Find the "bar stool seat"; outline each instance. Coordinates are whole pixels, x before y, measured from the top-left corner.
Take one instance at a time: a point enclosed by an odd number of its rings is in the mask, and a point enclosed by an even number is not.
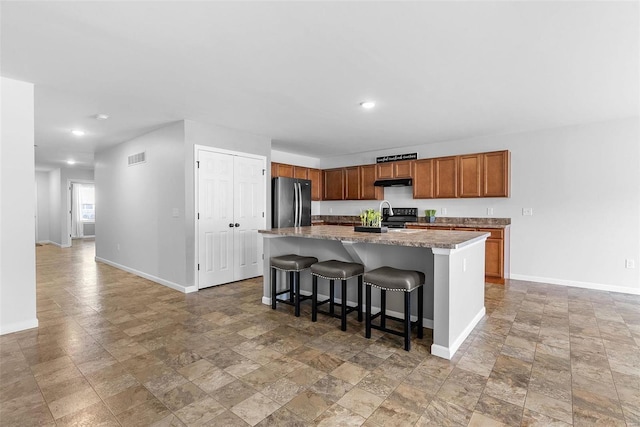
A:
[[[366,307],[365,334],[366,338],[371,338],[371,328],[404,337],[404,347],[405,351],[410,351],[411,341],[411,294],[414,290],[418,290],[418,304],[417,322],[412,322],[417,325],[417,336],[420,340],[423,336],[423,286],[425,282],[425,274],[418,271],[397,269],[392,267],[385,266],[370,271],[364,274],[364,282],[366,286]],[[404,318],[400,319],[386,315],[386,291],[404,292]],[[381,290],[381,310],[373,316],[371,308],[371,290],[372,286]],[[403,322],[404,327],[402,332],[386,328],[386,318]],[[380,325],[372,325],[372,320],[380,316]]]
[[[304,256],[293,254],[289,254],[270,258],[271,270],[271,301],[272,309],[276,309],[276,302],[279,302],[295,306],[295,317],[300,317],[300,302],[312,297],[308,296],[302,296],[300,293],[300,272],[310,268],[313,264],[318,262],[318,258]],[[277,289],[277,270],[289,272],[289,288],[278,292]],[[289,292],[289,299],[278,298],[278,296]]]
[[[330,260],[316,263],[311,266],[312,282],[312,321],[317,322],[317,312],[341,318],[341,330],[346,331],[346,317],[348,313],[357,310],[358,314],[358,321],[362,321],[362,292],[364,265],[357,263],[346,262],[335,260]],[[358,277],[358,286],[357,291],[358,299],[357,306],[347,306],[347,280],[353,277]],[[329,280],[329,286],[330,294],[329,298],[323,301],[318,301],[318,277]],[[341,297],[342,303],[338,305],[335,301],[335,292],[334,288],[335,280],[341,280],[342,288]],[[329,302],[329,312],[318,310],[318,306]],[[339,316],[335,314],[335,306],[341,306],[341,312]]]

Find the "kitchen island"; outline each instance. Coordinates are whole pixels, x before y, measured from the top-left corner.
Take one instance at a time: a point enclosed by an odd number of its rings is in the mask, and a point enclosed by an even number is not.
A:
[[[362,263],[367,271],[386,265],[397,268],[422,271],[427,278],[424,291],[424,325],[433,329],[432,354],[449,360],[485,313],[484,300],[484,271],[485,241],[490,234],[483,232],[401,229],[380,234],[356,232],[349,226],[318,226],[260,230],[264,238],[264,271],[267,278],[270,267],[269,261],[271,257],[292,253],[307,256],[315,256],[321,261],[332,259]],[[402,295],[397,292],[387,296],[387,314],[402,318]],[[301,292],[311,294],[311,275],[306,271],[301,278]],[[263,303],[270,304],[270,290],[268,280],[264,280]],[[357,300],[355,287],[351,285],[348,300],[352,304]],[[319,289],[320,293],[328,294],[328,285],[323,282]],[[374,292],[373,305],[379,307],[379,296]],[[279,284],[284,283],[284,275],[277,280]],[[414,303],[412,313],[418,312]]]

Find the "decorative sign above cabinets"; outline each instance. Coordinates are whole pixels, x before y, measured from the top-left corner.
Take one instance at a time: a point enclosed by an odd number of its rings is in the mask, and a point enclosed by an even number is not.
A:
[[[410,160],[417,160],[417,153],[407,153],[409,154],[405,154],[393,155],[377,157],[376,159],[376,163],[384,163],[397,161]]]

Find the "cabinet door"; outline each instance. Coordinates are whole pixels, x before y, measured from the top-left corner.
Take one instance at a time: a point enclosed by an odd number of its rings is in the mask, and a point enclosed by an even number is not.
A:
[[[510,151],[500,151],[498,152],[484,153],[483,158],[483,173],[484,177],[483,182],[482,196],[487,197],[510,197]]]
[[[294,166],[293,169],[293,174],[294,178],[301,179],[308,179],[308,168],[299,166]]]
[[[454,198],[458,197],[458,183],[457,179],[458,175],[457,164],[458,166],[458,160],[457,156],[434,158],[434,173],[435,177],[434,186],[435,198]]]
[[[288,177],[293,178],[294,176],[294,166],[292,165],[286,164],[276,163],[277,167],[277,171],[275,176],[282,177]]]
[[[410,178],[414,175],[412,174],[413,170],[413,161],[402,161],[393,163],[394,167],[394,174],[393,178]]]
[[[324,200],[344,200],[344,170],[341,168],[338,169],[331,169],[323,171],[324,179]]]
[[[394,178],[394,164],[390,162],[388,163],[384,163],[376,164],[376,179],[380,180],[381,179],[390,179]]]
[[[310,168],[308,171],[308,179],[310,179],[312,183],[312,189],[311,187],[312,197],[312,201],[318,201],[322,200],[322,196],[323,194],[322,190],[323,186],[322,179],[322,171],[318,169],[314,169]]]
[[[344,168],[345,184],[345,199],[350,200],[358,200],[360,193],[360,178],[359,167],[355,166],[356,167],[350,167]]]
[[[503,278],[503,246],[504,244],[502,239],[487,238],[485,245],[485,276],[492,277]]]
[[[433,165],[433,159],[422,159],[414,162],[414,171],[413,194],[413,199],[422,198],[434,198],[434,192]]]
[[[377,187],[373,185],[376,179],[376,165],[363,165],[359,167],[360,177],[360,188],[359,199],[366,200],[381,200],[383,197],[383,191],[382,187]]]
[[[467,155],[459,156],[459,197],[473,197],[477,198],[482,196],[483,154],[473,154]]]

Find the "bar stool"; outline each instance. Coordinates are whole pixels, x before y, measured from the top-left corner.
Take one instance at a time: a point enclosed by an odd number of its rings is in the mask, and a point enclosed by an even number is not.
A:
[[[316,263],[311,266],[312,282],[312,321],[317,322],[317,312],[341,318],[341,330],[346,331],[346,315],[356,309],[358,313],[358,321],[362,321],[362,290],[364,266],[358,263],[345,262],[336,260],[331,260]],[[347,306],[347,279],[358,276],[358,299],[357,306]],[[329,280],[330,294],[329,299],[318,302],[318,277]],[[334,286],[335,280],[341,280],[342,286],[342,304],[337,304],[334,300],[335,295]],[[318,310],[318,306],[327,303],[328,301],[330,307],[328,312]],[[340,316],[335,314],[335,305],[341,306],[341,312]]]
[[[309,257],[292,254],[270,258],[271,270],[271,301],[272,309],[276,310],[276,302],[279,302],[295,306],[295,316],[300,317],[300,301],[308,299],[312,297],[308,296],[300,296],[300,272],[311,267],[312,264],[317,263],[318,259],[314,257]],[[289,273],[289,288],[279,292],[277,290],[277,270],[284,271]],[[289,293],[289,300],[276,298],[283,293]]]
[[[402,270],[386,266],[366,272],[364,276],[364,282],[366,286],[366,303],[365,338],[371,338],[371,328],[404,337],[404,349],[409,352],[411,345],[410,339],[411,331],[411,294],[417,287],[418,291],[418,304],[417,323],[417,338],[421,339],[423,335],[423,285],[425,282],[425,275],[421,272],[409,270]],[[386,291],[395,291],[404,292],[404,319],[401,319],[386,315]],[[381,309],[379,313],[372,315],[371,311],[371,286],[381,289]],[[386,328],[386,318],[403,322],[404,327],[402,332]],[[380,318],[380,325],[373,325],[372,320],[379,316]]]

